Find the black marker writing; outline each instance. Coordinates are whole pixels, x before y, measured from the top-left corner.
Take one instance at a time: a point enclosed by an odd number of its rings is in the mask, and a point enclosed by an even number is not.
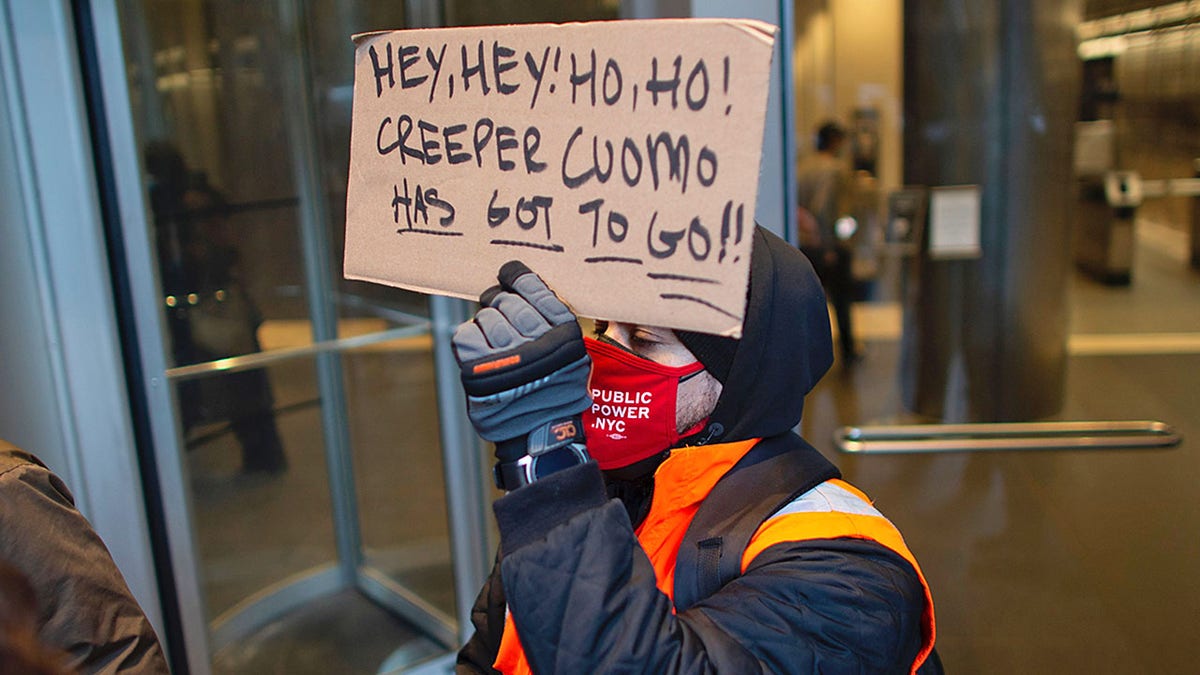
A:
[[[428,75],[415,76],[410,78],[408,74],[408,69],[421,60],[419,47],[415,45],[406,45],[401,47],[399,51],[400,73],[401,85],[402,89],[409,89],[419,86],[428,79]]]
[[[682,56],[677,56],[674,61],[674,76],[669,79],[660,79],[658,75],[658,58],[652,59],[651,72],[651,79],[646,82],[646,88],[652,95],[652,103],[657,107],[660,93],[671,92],[671,108],[675,109],[678,105],[678,89],[680,82],[680,74],[682,62]]]
[[[386,43],[386,64],[381,66],[378,53],[374,44],[369,47],[368,52],[372,62],[377,94],[377,98],[382,95],[383,87],[383,77],[387,76],[389,89],[394,86],[393,59],[393,52],[391,42]]]
[[[470,65],[466,45],[461,45],[461,60],[462,64],[461,75],[463,82],[463,87],[464,91],[470,91],[471,87],[471,77],[478,77],[478,81],[482,91],[482,94],[486,96],[490,91],[485,70],[484,51],[484,44],[481,39],[477,45],[477,61],[475,65]]]
[[[680,241],[686,236],[688,249],[693,259],[699,262],[706,260],[711,251],[712,247],[711,235],[698,216],[693,218],[687,227],[676,230],[656,230],[654,218],[647,231],[647,247],[651,255],[658,259],[667,259],[676,253]]]
[[[523,153],[527,173],[531,174],[543,172],[547,167],[547,163],[533,159],[541,145],[541,134],[537,127],[528,127],[523,136]]]
[[[515,220],[520,230],[529,231],[544,221],[546,238],[551,241],[552,235],[550,217],[550,210],[553,203],[553,197],[541,196],[522,197],[518,199],[515,209],[498,205],[499,193],[498,188],[493,193],[488,205],[487,214],[487,220],[489,227],[496,228],[507,222],[511,214],[515,214]]]
[[[689,75],[685,90],[685,97],[689,109],[696,111],[702,110],[707,101],[709,93],[709,81],[707,69],[704,60],[700,59]],[[699,93],[694,93],[698,87]],[[698,80],[700,84],[696,86]],[[701,79],[697,80],[698,75]]]
[[[552,252],[564,252],[563,246],[555,244],[549,244],[551,245],[515,240],[492,239],[489,243],[494,245],[520,247],[529,248]]]
[[[432,103],[435,95],[437,84],[441,71],[442,65],[445,61],[446,44],[442,44],[439,55],[435,58],[431,47],[426,49],[426,58],[433,69],[429,96],[428,101]]]
[[[530,109],[533,109],[536,104],[545,74],[546,65],[549,57],[550,48],[546,47],[543,53],[540,67],[538,63],[530,52],[526,52],[525,57],[525,62],[528,69],[535,82],[533,94],[530,103]]]
[[[596,256],[584,258],[584,263],[625,263],[641,265],[645,263],[641,259],[635,258],[616,256]]]
[[[637,112],[639,88],[644,86],[650,93],[652,105],[658,106],[661,100],[673,110],[678,109],[681,97],[689,110],[700,111],[706,108],[713,95],[715,73],[711,73],[706,59],[698,58],[686,69],[683,55],[676,55],[666,65],[656,56],[647,63],[630,64],[627,57],[598,57],[596,49],[577,52],[567,50],[569,69],[560,63],[564,55],[562,46],[549,45],[521,50],[497,41],[474,40],[469,42],[395,45],[385,39],[369,44],[367,50],[377,98],[385,91],[397,88],[402,92],[425,87],[429,89],[424,99],[433,104],[440,86],[447,99],[454,99],[456,76],[461,80],[463,92],[478,92],[481,97],[491,94],[513,95],[529,84],[529,109],[535,109],[545,92],[555,93],[557,74],[565,70],[566,82],[571,87],[571,103],[595,106],[599,100],[608,106],[615,106],[624,98],[626,80],[632,80],[631,111]],[[720,93],[728,97],[732,72],[730,56],[723,56],[721,62]],[[446,67],[447,49],[460,58],[454,69]],[[732,106],[727,102],[723,113],[728,116]],[[648,65],[649,77],[644,74]]]
[[[693,283],[708,284],[720,284],[721,282],[715,279],[667,273],[654,273],[652,272],[645,275],[649,278],[659,280],[677,281]]]
[[[672,138],[669,132],[663,131],[651,144],[650,135],[647,136],[647,146],[654,189],[658,190],[660,182],[659,176],[658,155],[659,148],[666,146],[669,167],[669,179],[681,179],[681,192],[686,194],[688,172],[690,163],[690,148],[687,136],[682,134],[672,146]]]
[[[728,96],[730,73],[730,57],[726,55],[723,59],[723,92]],[[732,105],[727,103],[725,110],[725,115],[729,115]]]
[[[429,207],[440,210],[444,213],[438,221],[442,227],[449,227],[454,223],[455,215],[455,208],[450,202],[439,197],[438,190],[432,187],[424,189],[418,184],[415,189],[415,193],[410,196],[408,181],[402,178],[403,193],[399,186],[393,185],[393,197],[391,203],[395,223],[399,224],[400,210],[403,205],[406,225],[410,229],[414,227],[414,221],[420,218],[421,224],[429,225]]]
[[[500,93],[506,95],[512,94],[518,90],[519,84],[505,83],[503,80],[503,74],[508,71],[518,67],[518,61],[514,60],[510,61],[505,59],[512,57],[516,52],[512,49],[501,45],[497,42],[493,42],[492,54],[493,58],[493,70],[496,86],[496,90]]]
[[[504,152],[506,150],[517,148],[519,144],[515,137],[515,132],[512,127],[504,126],[498,126],[495,133],[498,166],[501,171],[510,171],[516,168],[515,162],[510,159],[505,159]]]
[[[607,105],[611,106],[617,103],[621,97],[623,86],[623,80],[620,68],[615,59],[609,58],[606,62],[604,72],[602,87],[602,98]]]
[[[744,204],[738,204],[736,219],[736,226],[731,221],[731,214],[733,205],[733,201],[728,201],[723,210],[720,241],[720,251],[718,255],[718,263],[724,262],[726,255],[727,244],[732,232],[735,245],[741,242],[743,234],[744,224]],[[735,263],[740,260],[740,256],[733,259]]]
[[[704,299],[689,295],[676,293],[660,293],[660,298],[671,300],[681,300],[701,305],[709,308],[721,314],[740,321],[742,317],[732,313]]]
[[[681,194],[686,193],[692,166],[691,144],[686,133],[676,137],[664,130],[657,135],[646,135],[644,152],[631,137],[622,139],[619,160],[622,178],[629,187],[635,187],[642,178],[644,164],[649,164],[653,188],[656,192],[664,181],[679,182]],[[591,157],[589,162],[585,151],[579,147],[579,140],[584,134],[584,127],[578,126],[568,139],[562,157],[560,178],[565,188],[576,189],[594,180],[604,185],[611,177],[618,157],[613,142],[593,135],[591,139]],[[711,186],[716,179],[718,162],[716,152],[704,145],[697,154],[695,170],[703,187]]]
[[[517,170],[516,156],[520,154],[526,174],[541,173],[548,165],[538,158],[542,135],[536,127],[525,127],[518,141],[516,128],[499,124],[489,118],[479,118],[470,127],[464,122],[441,127],[437,123],[424,119],[415,120],[405,113],[394,121],[389,115],[384,117],[377,131],[376,148],[379,155],[397,154],[404,166],[410,157],[427,166],[436,165],[444,159],[451,165],[461,165],[475,158],[476,166],[483,169],[489,145],[495,148],[496,167],[501,171]],[[469,152],[467,152],[467,128],[471,128]]]
[[[629,229],[629,221],[624,215],[610,208],[607,220],[607,233],[610,241],[618,243],[622,242],[626,239]],[[601,209],[604,203],[604,199],[596,199],[579,205],[579,214],[585,215],[589,213],[593,214],[593,229],[592,246],[596,247],[598,243]]]
[[[571,53],[571,65],[572,71],[569,79],[572,86],[572,103],[576,103],[577,89],[581,84],[590,83],[590,103],[593,107],[596,102],[596,79],[595,75],[596,65],[596,54],[594,49],[590,51],[590,67],[586,72],[580,73],[578,70],[577,62],[575,54]]]

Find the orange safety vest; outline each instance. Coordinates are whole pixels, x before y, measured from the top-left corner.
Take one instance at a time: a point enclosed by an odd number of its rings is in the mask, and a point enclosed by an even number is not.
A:
[[[658,468],[655,475],[655,488],[649,513],[635,534],[653,566],[659,590],[673,600],[675,565],[681,543],[696,512],[713,487],[759,440],[752,439],[733,443],[677,448]],[[897,553],[912,564],[923,586],[926,600],[923,615],[923,645],[911,669],[913,674],[932,651],[935,635],[935,622],[931,592],[920,568],[897,529],[883,516],[835,511],[791,512],[785,509],[764,521],[751,539],[743,555],[741,566],[743,572],[758,554],[774,544],[804,540],[849,537],[874,541]],[[509,611],[506,616],[500,647],[493,668],[510,675],[532,675]],[[822,485],[835,485],[861,500],[875,514],[866,495],[842,480],[831,480]]]

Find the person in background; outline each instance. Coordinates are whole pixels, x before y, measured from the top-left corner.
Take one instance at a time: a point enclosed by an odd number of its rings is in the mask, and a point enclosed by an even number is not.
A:
[[[149,192],[155,226],[162,286],[174,365],[183,366],[258,352],[262,349],[256,332],[264,320],[242,279],[239,253],[232,236],[229,204],[202,173],[190,171],[176,147],[163,143],[151,143],[146,150],[146,167],[152,179]],[[242,471],[247,474],[277,475],[286,471],[288,463],[276,418],[270,380],[264,368],[253,368],[186,380],[178,384],[178,398],[185,433],[199,426],[227,421],[241,449]]]
[[[854,290],[854,280],[852,272],[852,250],[846,240],[837,231],[838,220],[847,215],[852,184],[851,175],[841,156],[847,139],[845,130],[833,121],[822,125],[817,131],[816,152],[806,157],[800,162],[797,173],[799,242],[801,249],[812,263],[827,293],[836,317],[842,361],[846,366],[856,363],[861,357],[856,345],[851,312]]]
[[[16,603],[0,611],[6,641],[0,650],[16,650],[15,658],[24,658],[42,669],[28,671],[35,673],[77,672],[87,674],[101,673],[160,674],[170,673],[156,635],[100,537],[74,505],[74,499],[63,481],[35,456],[0,439],[0,557],[8,571],[2,574],[6,593],[12,593]]]
[[[793,431],[800,422],[805,396],[832,365],[832,340],[824,294],[810,264],[796,248],[759,227],[754,236],[742,338],[601,320],[586,339],[574,315],[537,274],[516,260],[499,269],[499,285],[482,293],[480,311],[452,337],[471,419],[481,437],[495,443],[497,485],[508,492],[493,505],[501,540],[496,564],[471,613],[475,632],[458,654],[457,673],[478,673],[939,673],[932,596],[918,565],[896,528],[816,450]]]

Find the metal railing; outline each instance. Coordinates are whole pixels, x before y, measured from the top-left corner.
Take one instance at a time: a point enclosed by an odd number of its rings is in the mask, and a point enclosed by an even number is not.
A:
[[[1174,428],[1160,421],[1134,420],[1130,421],[1103,421],[949,424],[842,427],[834,433],[834,445],[840,452],[854,454],[885,454],[1044,450],[1135,449],[1159,449],[1177,446],[1183,438]]]
[[[340,352],[379,344],[390,341],[426,335],[430,332],[430,323],[426,321],[422,324],[401,327],[350,337],[317,341],[307,345],[273,349],[189,365],[170,368],[165,371],[166,377],[173,382],[197,378],[216,371],[227,372],[235,372],[263,367],[291,359],[331,352]]]

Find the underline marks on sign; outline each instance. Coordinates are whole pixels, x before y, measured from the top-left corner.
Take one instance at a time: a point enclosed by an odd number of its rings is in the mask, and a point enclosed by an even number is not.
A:
[[[400,234],[410,233],[417,234],[422,234],[442,236],[464,236],[464,232],[445,231],[433,230],[418,228],[400,228],[395,231]]]
[[[553,252],[563,252],[564,248],[560,245],[555,244],[551,245],[542,244],[513,240],[493,239],[488,243],[496,245],[531,248]]]
[[[658,280],[662,280],[679,281],[706,284],[721,284],[718,280],[707,278],[667,273],[655,273],[647,273],[647,277]]]
[[[661,293],[658,297],[668,300],[682,300],[699,304],[705,306],[725,316],[741,321],[742,317],[729,312],[714,304],[701,298],[685,294],[671,293]]]
[[[614,256],[596,256],[583,259],[585,263],[625,263],[641,265],[645,263],[641,259],[628,257]]]

